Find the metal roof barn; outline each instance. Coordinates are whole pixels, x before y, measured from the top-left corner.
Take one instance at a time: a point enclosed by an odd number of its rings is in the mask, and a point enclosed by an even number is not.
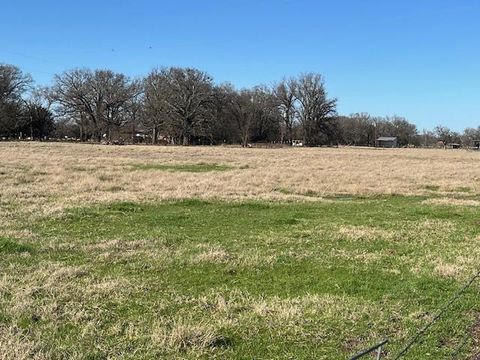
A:
[[[379,137],[376,142],[377,143],[377,147],[392,148],[398,147],[397,146],[397,137]]]

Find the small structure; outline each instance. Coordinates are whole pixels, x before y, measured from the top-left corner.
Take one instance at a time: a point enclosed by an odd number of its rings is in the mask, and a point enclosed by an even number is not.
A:
[[[436,148],[446,148],[446,145],[444,141],[442,140],[438,140],[436,143]]]
[[[379,137],[376,142],[376,146],[378,147],[389,148],[396,148],[397,146],[397,137]]]
[[[461,145],[458,143],[451,143],[447,145],[448,148],[453,149],[460,149]]]
[[[301,140],[292,140],[292,146],[295,147],[303,147],[303,141]]]
[[[473,149],[478,151],[479,149],[480,151],[480,140],[474,140],[473,143]]]

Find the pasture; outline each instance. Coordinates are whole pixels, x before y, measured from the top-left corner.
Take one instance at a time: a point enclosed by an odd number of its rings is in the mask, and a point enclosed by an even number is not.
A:
[[[437,310],[478,270],[480,254],[480,152],[411,149],[315,148],[249,149],[230,147],[194,147],[110,146],[56,143],[0,143],[0,359],[344,359],[384,338],[390,339],[382,358],[393,359],[405,343],[436,314]],[[407,354],[404,359],[447,359],[466,340],[457,357],[465,360],[480,351],[480,313],[477,282]]]

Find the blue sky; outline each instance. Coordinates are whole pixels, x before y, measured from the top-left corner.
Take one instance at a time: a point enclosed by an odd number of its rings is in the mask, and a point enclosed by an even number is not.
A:
[[[368,112],[374,115],[401,115],[416,123],[420,130],[442,124],[456,130],[480,126],[480,0],[365,0],[307,1],[279,0],[193,1],[101,0],[67,1],[3,0],[1,6],[3,15],[0,24],[0,62],[15,64],[31,74],[40,85],[49,85],[53,74],[77,67],[106,68],[125,73],[133,77],[145,74],[153,67],[174,65],[196,67],[210,73],[217,82],[229,81],[239,88],[263,83],[270,84],[286,76],[312,71],[324,74],[329,95],[338,98],[339,113]]]

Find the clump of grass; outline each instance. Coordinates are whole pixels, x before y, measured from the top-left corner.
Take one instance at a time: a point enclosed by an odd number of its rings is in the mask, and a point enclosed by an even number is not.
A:
[[[300,194],[307,197],[318,197],[320,196],[319,192],[317,192],[313,190],[308,190]]]
[[[354,200],[355,198],[353,195],[349,194],[342,194],[340,193],[338,194],[323,196],[324,199],[329,199],[333,200],[346,201]]]
[[[468,193],[472,191],[473,190],[469,187],[458,187],[454,189],[455,192],[459,192]]]
[[[6,238],[0,237],[0,254],[3,253],[9,254],[16,253],[29,253],[33,252],[33,247],[32,247],[28,245],[22,244],[10,239]]]
[[[212,164],[204,163],[200,163],[198,164],[138,164],[132,166],[132,170],[156,170],[174,172],[186,172],[197,173],[219,171],[224,171],[232,169],[232,167],[227,165]]]
[[[153,335],[153,340],[162,347],[168,349],[180,351],[185,351],[190,349],[197,350],[227,346],[230,344],[231,340],[227,337],[220,334],[211,326],[205,323],[192,324],[181,320],[174,323],[173,327],[169,330],[159,327]]]
[[[114,179],[114,176],[106,174],[102,174],[98,176],[98,179],[103,182],[108,181],[110,181]]]
[[[69,171],[80,172],[85,172],[90,170],[86,167],[84,166],[70,166],[65,169]]]
[[[37,171],[33,171],[31,174],[31,175],[36,176],[43,176],[48,175],[48,172],[40,170],[35,170]]]
[[[462,269],[460,266],[456,265],[449,264],[442,261],[439,261],[437,265],[435,266],[434,270],[437,275],[443,277],[454,277],[458,275],[461,271]]]
[[[438,191],[440,188],[440,186],[436,185],[426,185],[422,187],[425,189],[431,191]]]
[[[233,256],[226,250],[218,246],[211,246],[201,246],[204,248],[202,252],[198,254],[194,259],[199,262],[216,263],[225,263],[229,261]]]
[[[291,190],[286,188],[276,188],[275,191],[276,191],[283,194],[288,195],[294,194],[295,193]]]
[[[121,186],[111,186],[106,189],[106,191],[113,192],[117,192],[122,191],[125,189]]]
[[[347,226],[343,225],[338,228],[337,232],[338,238],[347,238],[353,241],[373,241],[379,238],[388,239],[393,239],[395,234],[393,232],[378,228],[363,226]]]
[[[0,359],[19,359],[24,360],[29,359],[42,360],[50,358],[50,354],[42,353],[41,347],[29,338],[28,331],[23,330],[18,327],[14,326],[9,327],[0,325]]]
[[[29,184],[34,182],[34,177],[30,175],[30,176],[25,175],[27,174],[21,174],[16,176],[15,177],[15,185],[20,185]]]

